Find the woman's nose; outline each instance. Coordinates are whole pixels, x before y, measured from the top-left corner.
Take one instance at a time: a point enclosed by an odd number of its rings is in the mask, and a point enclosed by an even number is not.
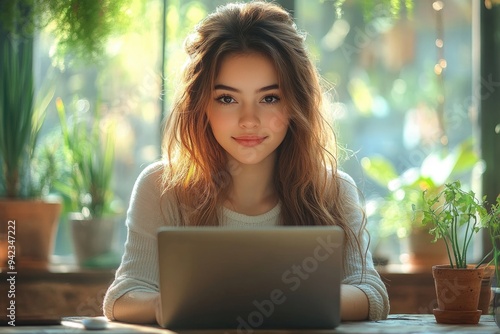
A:
[[[250,128],[257,127],[260,123],[260,121],[255,107],[251,106],[247,106],[242,108],[239,121],[240,126],[246,128]]]

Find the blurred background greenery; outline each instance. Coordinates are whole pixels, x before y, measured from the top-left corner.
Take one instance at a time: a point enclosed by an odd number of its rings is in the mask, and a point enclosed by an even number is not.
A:
[[[302,0],[283,0],[283,5],[292,10],[299,29],[307,33],[306,43],[326,82],[331,88],[332,102],[330,111],[340,143],[344,149],[340,167],[354,177],[364,195],[366,202],[373,250],[377,253],[382,208],[392,194],[390,187],[373,177],[373,167],[381,157],[391,165],[392,179],[396,179],[410,169],[419,167],[431,155],[445,156],[465,143],[473,156],[478,149],[477,110],[474,105],[475,94],[473,85],[474,67],[473,24],[475,12],[471,0],[420,1]],[[66,101],[74,101],[73,109],[78,113],[87,113],[99,104],[103,124],[114,123],[115,136],[113,189],[121,207],[127,206],[134,181],[145,166],[160,157],[160,122],[168,112],[179,70],[185,58],[182,46],[185,35],[208,13],[228,1],[218,0],[185,1],[177,0],[124,0],[133,27],[107,40],[97,62],[85,63],[72,61],[71,52],[63,58],[54,50],[58,38],[49,25],[36,35],[35,52],[36,87],[40,87],[49,79],[55,86],[54,96]],[[55,99],[49,105],[39,141],[54,142],[54,133],[61,133]],[[382,236],[389,240],[380,255],[391,262],[400,262],[401,249],[395,232]],[[72,251],[64,222],[60,224],[55,253],[63,257]],[[467,187],[477,187],[479,173],[475,163],[457,175]],[[122,249],[125,238],[124,215],[115,242],[118,252]],[[396,10],[386,4],[401,3]]]

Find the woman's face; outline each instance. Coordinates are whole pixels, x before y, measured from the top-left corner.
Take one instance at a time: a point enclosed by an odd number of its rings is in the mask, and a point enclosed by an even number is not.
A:
[[[273,63],[266,56],[256,53],[238,54],[228,56],[223,60],[212,90],[212,97],[208,106],[207,115],[213,134],[218,142],[233,159],[243,164],[257,164],[267,159],[273,159],[275,151],[285,137],[288,127],[289,117],[285,108],[282,92],[278,84],[278,76]]]

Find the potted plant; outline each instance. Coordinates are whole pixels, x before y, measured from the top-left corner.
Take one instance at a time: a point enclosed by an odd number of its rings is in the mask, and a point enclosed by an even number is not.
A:
[[[492,284],[495,278],[497,283],[500,271],[499,263],[500,255],[500,193],[497,197],[496,202],[490,206],[486,201],[486,197],[483,198],[483,208],[480,208],[479,212],[479,216],[483,225],[489,237],[492,248],[484,257],[480,262],[480,264],[484,269],[484,273],[481,286],[478,309],[482,310],[482,315],[490,314],[490,308],[492,300],[492,296],[498,299],[497,295],[500,295],[500,291],[497,286],[492,288]],[[493,313],[498,324],[500,325],[500,318],[496,313],[496,305],[499,303],[494,303]],[[482,263],[491,256],[491,260],[487,263],[483,265]]]
[[[440,239],[445,243],[450,264],[437,264],[432,267],[436,290],[438,306],[433,312],[438,323],[465,323],[474,324],[478,323],[482,311],[478,309],[481,282],[484,274],[484,266],[481,266],[482,262],[474,266],[468,262],[468,251],[474,236],[481,230],[492,225],[494,221],[494,215],[488,214],[485,197],[482,201],[477,199],[473,191],[464,191],[461,187],[460,180],[445,184],[442,191],[435,195],[430,195],[424,190],[423,195],[423,204],[421,210],[414,207],[414,211],[423,214],[422,223],[429,227],[429,231],[434,237],[434,243]]]
[[[42,189],[41,184],[36,184],[36,180],[51,180],[47,175],[37,178],[32,176],[33,172],[40,172],[39,168],[31,168],[38,144],[38,135],[44,120],[46,106],[51,97],[49,93],[43,103],[35,103],[35,95],[33,63],[33,42],[35,33],[44,28],[49,29],[55,37],[54,41],[55,45],[54,62],[61,66],[69,59],[83,60],[96,63],[102,56],[106,41],[112,34],[123,32],[131,21],[130,8],[131,0],[96,1],[76,0],[1,0],[0,5],[0,95],[0,244],[0,261],[3,265],[7,256],[7,246],[2,244],[7,242],[7,222],[16,221],[16,247],[15,259],[17,265],[46,267],[56,231],[61,205],[60,201],[50,202],[41,199],[38,189]],[[42,213],[50,215],[46,218],[39,218]],[[27,225],[32,222],[33,226]]]
[[[112,266],[117,264],[119,259],[113,257],[111,246],[116,224],[116,218],[120,211],[112,187],[114,160],[114,148],[115,140],[113,126],[104,126],[98,105],[93,111],[73,109],[73,113],[68,116],[62,99],[56,98],[56,106],[60,120],[65,156],[67,163],[70,168],[61,182],[57,182],[57,187],[68,201],[69,206],[68,213],[71,226],[73,245],[77,262],[81,267]]]
[[[492,289],[493,297],[493,313],[496,324],[500,327],[500,289],[498,285],[500,277],[500,194],[496,198],[496,203],[491,206],[489,210],[488,217],[488,233],[492,246],[492,258],[490,262],[493,269],[494,267],[495,285]]]
[[[0,266],[6,265],[5,259],[10,259],[10,269],[20,266],[42,268],[47,267],[53,246],[61,204],[57,199],[47,199],[47,195],[51,181],[55,176],[54,165],[40,164],[34,169],[39,133],[45,117],[46,108],[54,93],[49,89],[47,93],[40,94],[41,98],[35,98],[32,70],[32,43],[23,38],[13,38],[9,40],[1,38],[3,52],[0,56],[0,66],[2,75],[0,77],[0,217],[0,243],[10,242],[10,253],[6,244],[0,248]],[[14,229],[15,239],[10,238],[7,229]],[[49,149],[42,158],[53,159]]]
[[[420,166],[408,168],[398,175],[395,165],[385,158],[380,156],[362,158],[361,164],[366,175],[381,187],[387,190],[387,194],[377,206],[377,212],[379,216],[377,222],[377,229],[381,239],[396,235],[400,243],[400,249],[407,249],[407,258],[404,262],[416,267],[429,267],[437,262],[444,262],[447,258],[445,245],[441,243],[430,243],[432,237],[428,232],[428,228],[420,223],[421,216],[414,217],[411,209],[413,204],[421,207],[423,199],[421,195],[422,191],[426,191],[427,195],[439,193],[443,188],[445,183],[471,170],[479,159],[474,151],[472,140],[466,140],[450,150],[444,150],[433,151],[424,158]]]

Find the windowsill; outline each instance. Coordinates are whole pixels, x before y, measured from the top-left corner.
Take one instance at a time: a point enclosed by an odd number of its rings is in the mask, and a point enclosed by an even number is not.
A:
[[[77,265],[73,257],[74,256],[51,256],[51,262],[47,268],[41,268],[17,267],[15,271],[16,275],[16,282],[29,282],[33,283],[38,282],[49,282],[95,284],[110,284],[110,280],[113,279],[116,268],[82,268]],[[9,270],[4,267],[0,267],[0,277],[8,274]]]
[[[115,269],[96,269],[80,268],[68,258],[54,258],[54,262],[45,270],[23,269],[18,267],[16,277],[16,302],[19,307],[20,314],[31,316],[43,309],[44,314],[69,316],[77,314],[93,316],[102,314],[102,303],[105,292],[114,279]],[[384,266],[378,266],[377,269],[388,290],[391,306],[391,313],[432,313],[435,301],[435,291],[431,268],[413,267],[406,265],[391,264]],[[4,267],[0,272],[0,280],[4,281],[8,276],[7,271]],[[1,295],[6,295],[7,291],[0,291]],[[0,307],[6,306],[0,302]]]
[[[387,264],[389,265],[379,266],[375,267],[380,274],[432,274],[432,268],[428,266],[418,266],[407,264]]]

